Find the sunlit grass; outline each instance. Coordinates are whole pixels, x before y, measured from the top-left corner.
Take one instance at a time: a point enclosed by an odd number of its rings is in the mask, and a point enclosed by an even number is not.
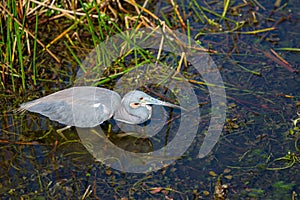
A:
[[[77,50],[79,49],[86,53],[108,38],[108,37],[129,29],[138,29],[142,27],[149,27],[154,28],[158,25],[166,25],[170,28],[179,29],[187,33],[189,38],[193,37],[190,30],[194,29],[189,18],[193,15],[193,21],[197,21],[204,26],[211,28],[207,29],[200,29],[194,38],[199,38],[204,35],[213,34],[248,34],[253,35],[273,31],[274,27],[245,30],[241,31],[247,24],[243,21],[238,19],[238,9],[248,6],[245,4],[236,4],[229,0],[225,0],[222,2],[204,5],[194,0],[190,1],[187,5],[183,0],[177,1],[170,1],[169,5],[157,12],[161,16],[158,16],[152,11],[148,9],[149,2],[145,2],[141,5],[134,1],[127,1],[124,4],[112,5],[108,2],[96,3],[96,1],[88,2],[83,0],[69,1],[65,4],[55,3],[50,5],[34,0],[29,3],[20,6],[18,0],[9,0],[0,4],[4,14],[2,18],[0,26],[1,38],[1,53],[0,57],[3,70],[0,78],[0,82],[2,89],[14,91],[23,91],[32,85],[38,86],[42,82],[51,80],[41,76],[40,56],[48,56],[56,63],[51,66],[56,71],[64,57],[60,56],[58,52],[53,52],[59,42],[66,44],[66,51],[70,58],[85,72],[82,57],[78,56]],[[48,20],[51,21],[58,20],[67,24],[61,32],[55,32],[50,41],[39,34],[39,30],[46,31],[44,23]],[[87,48],[85,43],[71,36],[75,33],[78,34],[78,30],[83,30],[88,33],[91,42]],[[110,51],[105,54],[101,54],[97,59],[101,60],[104,65],[111,63],[110,56]],[[286,51],[297,51],[299,49],[285,48]],[[254,4],[260,7],[262,6],[255,0]],[[215,9],[212,5],[220,6],[219,10]],[[255,17],[251,22],[258,21]],[[191,13],[187,13],[188,8]],[[122,64],[118,60],[117,64]]]

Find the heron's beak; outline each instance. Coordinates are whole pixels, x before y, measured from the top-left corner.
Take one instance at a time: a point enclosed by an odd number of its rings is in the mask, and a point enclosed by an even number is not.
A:
[[[152,97],[147,97],[142,100],[141,101],[142,104],[151,105],[157,105],[170,107],[175,108],[186,110],[186,109],[183,108],[183,107],[176,105],[166,102],[161,101]]]

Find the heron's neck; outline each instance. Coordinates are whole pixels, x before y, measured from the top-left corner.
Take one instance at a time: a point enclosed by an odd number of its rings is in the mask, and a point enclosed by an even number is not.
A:
[[[143,107],[141,107],[137,109],[132,109],[131,112],[128,112],[122,104],[115,112],[113,118],[118,121],[124,122],[130,124],[140,124],[150,119],[151,115],[151,107],[149,106],[150,107],[150,111],[149,113],[149,108]]]

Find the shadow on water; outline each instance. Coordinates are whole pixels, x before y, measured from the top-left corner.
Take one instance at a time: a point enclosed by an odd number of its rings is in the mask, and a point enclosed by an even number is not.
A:
[[[299,164],[300,160],[299,123],[293,123],[292,119],[296,119],[300,110],[299,95],[300,88],[299,63],[299,52],[285,51],[279,48],[288,47],[299,48],[299,7],[295,1],[290,1],[286,6],[273,9],[273,4],[268,3],[231,5],[230,14],[232,18],[248,24],[236,32],[232,31],[216,32],[221,29],[231,30],[227,21],[222,23],[223,27],[217,27],[207,23],[199,23],[206,18],[197,15],[199,7],[179,1],[192,29],[191,34],[201,41],[202,46],[218,52],[211,55],[219,68],[225,85],[228,104],[226,120],[221,137],[211,154],[201,159],[196,158],[210,120],[210,99],[206,86],[194,83],[193,87],[199,101],[201,113],[201,121],[197,136],[186,153],[174,163],[160,170],[143,174],[125,173],[115,170],[96,161],[89,151],[93,146],[82,142],[75,127],[63,133],[67,141],[55,131],[62,126],[34,113],[21,114],[12,112],[22,102],[27,101],[27,96],[34,99],[72,85],[74,74],[79,67],[62,42],[57,50],[65,55],[61,65],[54,64],[46,53],[41,53],[37,59],[41,66],[39,71],[41,84],[33,87],[21,97],[6,95],[7,91],[3,91],[1,102],[0,137],[0,196],[5,199],[22,197],[26,199],[76,199],[82,197],[89,199],[119,199],[123,198],[138,199],[188,199],[217,199],[215,186],[228,187],[228,198],[233,199],[291,199],[300,194]],[[171,123],[165,124],[159,133],[150,139],[133,137],[135,130],[128,128],[127,133],[115,134],[118,130],[112,120],[100,126],[107,131],[102,141],[109,140],[119,147],[132,152],[148,152],[162,147],[174,138],[174,133],[178,128],[178,112],[167,108],[163,115],[171,118]],[[154,10],[165,9],[165,13],[157,11],[157,15],[163,18],[174,13],[173,8],[164,3],[158,3]],[[88,52],[83,45],[92,46],[87,36],[83,36],[82,49],[75,49],[82,60]],[[246,32],[262,28],[275,27],[274,31],[251,34]],[[120,64],[114,69],[107,69],[104,75],[108,76],[124,67]],[[196,81],[202,81],[200,77],[193,77],[189,70],[181,70]],[[166,91],[151,85],[143,89],[154,91]],[[216,3],[216,12],[222,13],[223,7]],[[213,7],[206,2],[201,8]],[[109,82],[105,86],[109,88],[114,84]],[[159,120],[155,113],[152,120]],[[172,99],[172,94],[168,93],[167,98]],[[214,13],[207,13],[208,17],[212,17]],[[279,59],[275,52],[285,59]],[[172,59],[166,56],[166,60]],[[255,10],[259,11],[257,16]]]

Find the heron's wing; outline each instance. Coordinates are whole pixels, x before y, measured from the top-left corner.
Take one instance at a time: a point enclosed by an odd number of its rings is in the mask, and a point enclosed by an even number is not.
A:
[[[66,125],[80,127],[93,127],[112,117],[115,110],[120,104],[121,98],[118,94],[112,91],[103,88],[91,87],[74,87],[50,95],[27,103],[21,105],[20,110],[27,110],[31,112],[35,112],[48,117],[53,120]]]
[[[38,113],[47,117],[50,119],[66,125],[80,127],[93,127],[97,125],[110,118],[112,115],[110,110],[102,104],[97,104],[97,107],[90,106],[84,105],[79,102],[73,102],[73,103],[62,101],[57,101],[53,102],[49,101],[50,102],[38,102],[40,103],[31,102],[21,105],[21,107],[31,112]],[[87,103],[89,102],[84,102]]]

